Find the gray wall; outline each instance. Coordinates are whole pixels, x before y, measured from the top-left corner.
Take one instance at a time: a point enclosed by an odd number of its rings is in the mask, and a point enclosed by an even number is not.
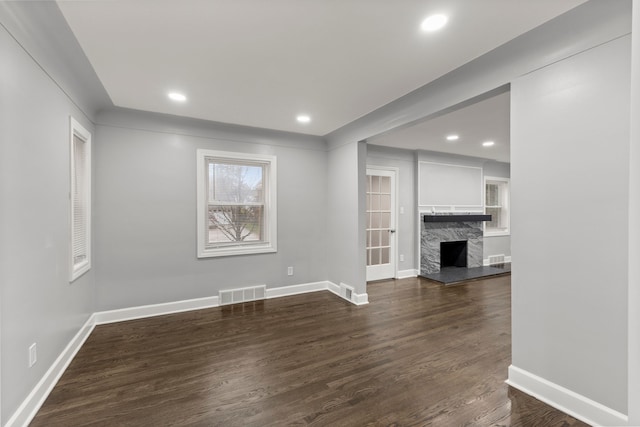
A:
[[[629,364],[629,370],[628,374],[629,388],[628,406],[629,410],[629,425],[640,425],[640,265],[637,261],[640,257],[640,120],[631,120],[631,143],[629,161],[630,168],[629,209],[629,300],[628,304],[629,312],[628,330]],[[633,0],[633,26],[635,30],[632,35],[631,108],[631,117],[640,117],[640,29],[640,0]]]
[[[513,325],[512,330],[512,365],[520,368],[625,414],[627,410],[627,242],[628,224],[630,69],[630,37],[626,36],[549,66],[517,79],[512,83],[512,181],[512,248],[515,259],[512,280]]]
[[[1,340],[1,370],[2,424],[8,420],[94,310],[93,297],[94,269],[69,285],[69,118],[70,114],[92,133],[93,125],[59,87],[18,44],[4,28],[0,26],[0,101],[0,201],[0,226]],[[38,361],[32,368],[28,368],[28,346],[37,342]]]
[[[326,184],[327,154],[324,142],[319,138],[212,124],[195,120],[174,118],[147,113],[120,110],[99,114],[96,134],[98,143],[94,146],[95,168],[95,212],[94,231],[96,264],[97,310],[105,310],[218,295],[218,290],[262,284],[269,288],[327,280],[327,248],[326,220],[327,188]],[[196,259],[196,152],[198,148],[277,155],[278,233],[278,253]],[[287,266],[294,266],[294,276],[287,276]]]
[[[398,261],[397,268],[399,272],[417,269],[416,262],[416,248],[418,237],[416,230],[416,214],[415,187],[414,183],[415,177],[415,157],[413,151],[396,149],[373,145],[367,145],[367,166],[385,166],[398,168],[398,188],[397,203],[398,211],[397,220],[398,258],[400,254],[404,255],[404,262]],[[399,213],[400,206],[404,208],[404,214]]]

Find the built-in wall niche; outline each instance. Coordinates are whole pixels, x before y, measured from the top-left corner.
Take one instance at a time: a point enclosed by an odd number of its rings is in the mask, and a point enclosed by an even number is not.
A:
[[[457,165],[422,161],[418,161],[419,185],[419,206],[425,208],[431,207],[440,210],[483,210],[483,171],[481,167]]]

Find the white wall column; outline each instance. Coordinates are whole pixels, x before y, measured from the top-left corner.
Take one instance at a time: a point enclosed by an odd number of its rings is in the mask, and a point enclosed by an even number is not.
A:
[[[512,188],[512,255],[518,259],[512,274],[512,365],[509,370],[509,383],[591,424],[609,426],[626,425],[628,410],[628,318],[627,314],[629,257],[627,249],[629,238],[629,155],[631,38],[627,36],[606,43],[518,78],[512,82],[511,122]]]
[[[629,368],[628,376],[629,386],[628,402],[629,411],[628,415],[630,426],[640,425],[640,261],[640,209],[640,120],[637,119],[640,115],[640,0],[633,0],[633,13],[631,91],[631,139],[629,161],[630,169],[629,192],[629,267],[628,346]]]

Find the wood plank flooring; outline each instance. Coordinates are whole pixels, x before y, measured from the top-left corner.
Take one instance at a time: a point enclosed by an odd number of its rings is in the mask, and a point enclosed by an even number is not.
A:
[[[504,384],[510,359],[510,277],[506,276],[447,287],[419,278],[378,282],[368,285],[370,305],[356,307],[326,291],[239,305],[196,311],[96,327],[35,418],[31,426],[383,426],[586,426],[578,421]]]

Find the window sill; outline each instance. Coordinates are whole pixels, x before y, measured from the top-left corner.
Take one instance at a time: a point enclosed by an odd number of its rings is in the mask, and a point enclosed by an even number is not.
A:
[[[208,258],[229,256],[244,255],[260,254],[267,253],[273,253],[277,252],[277,248],[272,245],[262,245],[260,246],[242,247],[230,248],[208,249],[198,251],[198,258]]]
[[[73,283],[75,281],[83,275],[90,270],[91,266],[89,262],[87,261],[84,262],[73,267],[72,268],[71,276],[69,282],[69,283]]]

